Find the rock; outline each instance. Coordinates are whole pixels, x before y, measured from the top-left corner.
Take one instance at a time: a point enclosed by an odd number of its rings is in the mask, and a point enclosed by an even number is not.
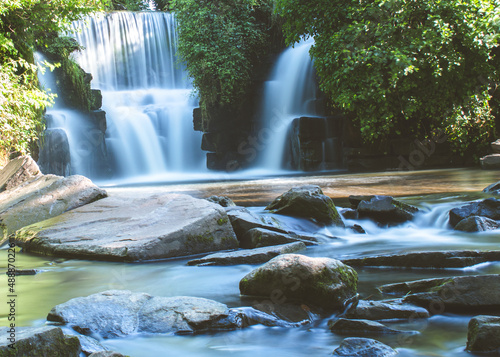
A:
[[[500,139],[495,140],[497,141],[491,143],[491,147],[494,154],[500,154]]]
[[[384,285],[378,288],[383,293],[405,296],[403,301],[415,304],[426,308],[432,313],[441,313],[444,311],[455,311],[463,313],[478,311],[489,311],[500,308],[500,275],[497,274],[493,275],[483,275],[430,279],[419,280],[410,282]]]
[[[343,340],[341,344],[333,353],[334,356],[349,357],[386,357],[395,356],[398,352],[386,345],[378,341],[372,339],[364,338],[347,338]]]
[[[82,352],[87,356],[98,352],[109,352],[108,348],[105,347],[99,343],[99,341],[91,337],[79,334],[75,336],[79,339],[81,347]]]
[[[377,256],[351,259],[343,259],[342,262],[347,265],[359,267],[364,266],[382,266],[401,267],[408,268],[412,267],[425,268],[460,268],[474,265],[486,262],[495,261],[500,261],[500,251],[473,251],[465,250],[463,251],[437,251],[415,252],[401,254]]]
[[[481,168],[483,169],[490,170],[495,170],[500,169],[500,154],[491,154],[486,156],[485,156],[480,159]]]
[[[402,223],[413,219],[415,213],[419,211],[417,208],[412,206],[398,201],[389,196],[374,196],[368,201],[361,201],[358,206],[358,218],[368,218],[373,220],[382,225],[390,225]]]
[[[242,307],[230,309],[228,318],[222,321],[222,329],[227,326],[239,328],[244,328],[250,326],[259,324],[271,327],[275,326],[287,328],[293,328],[302,326],[310,323],[310,320],[304,320],[296,323],[290,322],[251,307]]]
[[[477,316],[471,319],[468,325],[467,346],[467,351],[474,352],[495,352],[500,354],[500,317],[496,316],[488,316],[480,315],[482,316]]]
[[[350,195],[349,197],[349,201],[354,209],[357,209],[360,202],[361,203],[363,201],[369,201],[373,198],[377,196],[373,195]]]
[[[59,176],[49,175],[39,176],[32,180],[11,190],[0,193],[0,227],[2,228],[4,235],[12,233],[23,227],[57,216],[63,213],[77,208],[95,201],[107,196],[106,192],[95,185],[88,179],[82,176],[77,175],[64,178]]]
[[[345,317],[351,319],[364,319],[373,320],[396,319],[428,318],[429,314],[427,310],[423,308],[409,304],[403,303],[400,301],[389,301],[391,302],[380,301],[360,300],[356,305],[352,307],[345,313]]]
[[[62,176],[69,176],[71,173],[71,159],[69,141],[66,130],[59,128],[48,128],[42,134],[42,142],[39,155],[38,164],[41,170],[45,174],[52,174]],[[52,120],[50,115],[47,115],[47,121]]]
[[[65,336],[60,328],[55,326],[45,326],[41,327],[15,327],[15,348],[9,348],[11,334],[8,327],[0,327],[0,356],[5,357],[25,357],[40,356],[63,357],[79,357],[81,349],[79,341],[77,337]]]
[[[66,213],[58,217],[26,227],[16,233],[16,241],[25,251],[62,257],[118,261],[142,261],[192,255],[236,248],[238,243],[223,207],[206,201],[179,194],[162,194],[135,198],[120,196],[110,197]]]
[[[295,242],[295,243],[245,250],[241,250],[233,252],[219,253],[212,254],[202,258],[189,261],[187,265],[226,265],[249,264],[261,264],[266,262],[279,255],[293,253],[306,249],[306,245],[301,242]]]
[[[341,210],[340,213],[344,219],[357,219],[358,217],[358,213],[356,209],[346,208],[345,208]]]
[[[485,217],[475,216],[470,216],[460,221],[454,228],[455,230],[467,232],[481,232],[485,231],[499,229],[500,225],[499,223],[491,219]]]
[[[328,326],[331,331],[338,334],[354,334],[358,335],[371,334],[382,334],[417,333],[414,331],[408,331],[396,330],[388,327],[378,322],[362,319],[350,319],[340,318],[336,320],[331,320],[328,322]]]
[[[495,198],[489,198],[484,200],[470,203],[466,205],[453,209],[449,211],[449,222],[452,227],[454,227],[461,221],[466,218],[473,216],[479,216],[486,217],[493,220],[500,220],[500,200]]]
[[[96,352],[89,355],[89,357],[126,357],[126,356],[120,353],[112,351],[99,351],[101,352]]]
[[[85,297],[74,298],[53,308],[48,315],[47,320],[55,322],[67,324],[80,333],[88,335],[95,333],[99,334],[104,338],[110,338],[124,336],[137,333],[187,333],[198,332],[208,329],[219,320],[228,317],[229,311],[226,305],[207,299],[191,297],[156,297],[143,293],[135,293],[128,291],[111,290]]]
[[[342,308],[347,300],[352,298],[356,295],[357,283],[357,273],[351,268],[334,259],[326,258],[311,258],[306,256],[294,254],[286,254],[274,258],[262,266],[249,273],[241,280],[239,285],[241,294],[246,295],[263,297],[285,301],[291,301],[308,304],[312,304],[327,310],[333,310]]]
[[[483,188],[483,192],[487,193],[491,193],[496,195],[500,195],[500,181],[497,182],[492,184],[488,186],[484,189]]]
[[[333,225],[344,227],[344,224],[333,202],[329,197],[324,195],[321,189],[317,186],[312,185],[308,185],[291,189],[274,200],[266,209],[273,213],[308,218],[324,224]]]
[[[0,172],[0,192],[6,191],[18,186],[23,183],[36,177],[41,175],[40,169],[34,160],[29,156],[20,156],[10,161]]]
[[[361,234],[366,234],[366,232],[363,227],[357,224],[354,224],[354,225],[347,227],[356,233]]]
[[[240,240],[240,247],[247,249],[257,248],[284,244],[298,242],[302,242],[307,245],[312,245],[317,244],[317,239],[313,236],[299,235],[292,232],[288,233],[284,233],[273,231],[268,229],[260,228],[253,228],[248,231]]]
[[[240,242],[249,230],[256,228],[261,228],[282,233],[287,234],[288,232],[280,227],[272,226],[264,222],[261,218],[244,208],[239,207],[235,208],[230,207],[229,209],[226,209],[227,215],[229,218],[232,226],[237,237]]]
[[[206,199],[207,201],[221,205],[223,207],[232,207],[237,205],[229,198],[225,196],[216,196],[214,195],[207,198]]]

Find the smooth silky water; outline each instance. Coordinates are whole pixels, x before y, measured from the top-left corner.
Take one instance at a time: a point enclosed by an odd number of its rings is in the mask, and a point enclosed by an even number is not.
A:
[[[348,225],[354,223],[361,224],[367,231],[366,235],[332,227],[321,227],[307,220],[274,215],[284,226],[316,234],[323,243],[300,253],[315,257],[349,258],[375,254],[430,250],[473,249],[483,250],[498,249],[500,238],[498,231],[479,233],[455,232],[447,227],[447,211],[468,201],[488,197],[479,191],[488,184],[499,179],[498,173],[475,170],[445,170],[409,173],[371,174],[303,177],[249,181],[124,188],[108,188],[110,195],[144,195],[153,192],[185,192],[201,198],[216,194],[226,194],[257,213],[265,213],[264,205],[279,194],[296,184],[321,183],[327,193],[334,197],[338,207],[347,207],[344,192],[363,195],[368,186],[373,194],[392,190],[395,194],[414,189],[417,196],[406,195],[400,198],[423,209],[412,222],[391,228],[381,228],[368,221],[345,221]],[[215,300],[233,307],[247,306],[253,302],[240,296],[238,286],[242,277],[257,266],[247,265],[200,267],[186,266],[187,259],[182,259],[138,264],[58,259],[18,253],[16,264],[19,269],[38,269],[42,272],[34,276],[18,276],[16,287],[18,295],[17,326],[39,326],[44,324],[47,314],[52,307],[76,297],[84,296],[110,289],[124,289],[161,296],[196,296]],[[133,356],[283,356],[329,356],[345,337],[331,333],[327,327],[328,317],[316,317],[312,324],[299,328],[267,327],[260,325],[236,331],[184,336],[170,335],[139,335],[101,341],[106,347]],[[467,324],[472,315],[449,314],[445,311],[426,320],[389,322],[390,327],[420,331],[419,335],[401,336],[375,336],[375,338],[398,349],[401,356],[470,356],[465,351]],[[500,274],[500,263],[488,263],[465,269],[410,269],[366,268],[358,269],[359,279],[358,291],[362,298],[379,299],[383,298],[375,288],[381,284],[448,276],[482,274]],[[0,311],[2,324],[7,324],[7,309],[2,305]],[[0,261],[5,269],[7,259],[6,250],[0,250]],[[7,285],[6,274],[1,274],[0,284]],[[248,205],[248,196],[253,197],[253,205]],[[391,178],[392,185],[386,181]]]

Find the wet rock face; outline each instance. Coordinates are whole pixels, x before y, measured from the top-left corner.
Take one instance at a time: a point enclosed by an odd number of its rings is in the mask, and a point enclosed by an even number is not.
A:
[[[300,217],[312,219],[320,223],[344,227],[344,224],[331,198],[323,194],[322,190],[317,186],[311,185],[304,186],[293,188],[288,191],[274,200],[266,209],[273,213]]]
[[[368,218],[373,220],[382,225],[392,225],[401,223],[412,220],[415,214],[419,211],[416,207],[400,202],[389,196],[374,196],[367,200],[363,200],[358,204],[357,209],[359,218]]]
[[[364,338],[347,338],[342,341],[340,346],[333,352],[333,356],[342,357],[388,357],[397,355],[398,352],[386,345],[378,341],[372,339]]]
[[[359,319],[351,319],[339,318],[341,319],[333,320],[329,321],[328,325],[331,331],[338,334],[358,335],[356,336],[365,335],[395,334],[414,334],[418,332],[414,331],[406,331],[393,329],[386,326],[381,323],[369,320]]]
[[[297,242],[302,242],[307,245],[312,245],[317,244],[317,239],[313,236],[309,236],[302,234],[300,235],[292,232],[286,233],[278,232],[262,228],[253,228],[246,233],[240,240],[240,247],[248,249],[255,248],[278,245]]]
[[[454,227],[461,221],[469,217],[475,216],[479,216],[488,218],[494,220],[500,220],[500,200],[495,198],[489,198],[482,201],[474,202],[468,204],[457,208],[455,208],[449,211],[449,222],[452,227]]]
[[[216,195],[206,198],[207,201],[221,205],[223,207],[232,207],[237,205],[228,197],[224,196],[214,196]]]
[[[118,196],[110,197],[66,213],[58,217],[24,228],[16,234],[17,243],[27,251],[64,257],[117,261],[143,261],[206,253],[237,248],[238,242],[224,209],[218,205],[185,195],[173,194],[153,195],[133,198]]]
[[[427,308],[432,313],[441,313],[444,311],[455,311],[463,313],[467,312],[488,311],[500,308],[500,275],[495,275],[483,275],[430,279],[419,280],[410,282],[384,285],[378,288],[382,293],[391,294],[405,297],[403,301]]]
[[[500,181],[497,182],[492,184],[483,189],[483,192],[488,193],[497,194],[495,195],[500,195]],[[500,141],[498,141],[499,145],[500,147]]]
[[[480,315],[482,316],[477,316],[471,319],[468,325],[467,346],[467,350],[471,352],[486,352],[493,353],[495,352],[500,354],[500,317],[496,316],[488,316]]]
[[[0,356],[5,357],[27,357],[36,356],[71,357],[79,357],[81,352],[80,343],[77,337],[71,336],[65,336],[60,328],[55,326],[45,326],[36,328],[30,327],[16,327],[15,338],[15,348],[10,348],[8,339],[10,335],[9,328],[5,327],[0,327]]]
[[[470,216],[458,222],[454,229],[459,231],[470,232],[480,232],[498,229],[500,225],[497,221],[484,217],[476,216]]]
[[[381,320],[388,319],[404,319],[425,318],[429,317],[428,311],[424,308],[405,303],[392,301],[390,302],[378,301],[360,300],[357,304],[348,310],[345,315],[346,318],[355,319]]]
[[[295,254],[286,254],[277,257],[246,275],[240,282],[240,292],[244,295],[264,297],[271,298],[272,301],[289,302],[287,301],[313,305],[328,310],[334,310],[342,308],[347,300],[352,298],[356,295],[357,283],[357,274],[353,269],[337,260],[328,258],[312,258]]]

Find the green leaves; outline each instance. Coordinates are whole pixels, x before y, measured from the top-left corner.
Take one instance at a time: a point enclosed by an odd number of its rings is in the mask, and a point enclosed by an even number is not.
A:
[[[480,116],[482,125],[491,120],[484,106],[484,93],[494,81],[498,81],[498,65],[492,51],[498,44],[500,13],[498,0],[478,0],[474,1],[452,0],[445,1],[425,0],[420,1],[406,0],[343,1],[337,0],[277,0],[277,11],[284,19],[284,28],[287,39],[290,43],[296,42],[302,36],[315,36],[315,45],[311,50],[322,89],[329,97],[334,106],[354,114],[365,140],[373,141],[397,135],[415,135],[421,137],[428,135],[435,127],[444,127],[457,119],[456,111],[460,108],[467,108],[461,118],[473,126],[473,116]],[[456,124],[453,130],[463,130]],[[485,140],[486,136],[482,131],[481,138]],[[492,125],[487,125],[491,133]],[[458,135],[462,141],[465,136]]]

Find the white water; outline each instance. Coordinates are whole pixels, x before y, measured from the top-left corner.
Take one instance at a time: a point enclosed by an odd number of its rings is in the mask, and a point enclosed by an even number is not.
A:
[[[204,172],[205,159],[201,147],[201,134],[193,131],[192,112],[198,101],[191,95],[192,89],[183,66],[176,59],[177,38],[174,15],[166,13],[146,12],[135,13],[129,12],[118,12],[103,15],[74,23],[75,37],[85,49],[75,58],[82,68],[93,75],[92,87],[103,91],[103,108],[107,114],[106,144],[111,163],[114,179],[161,175],[165,179],[171,174],[194,172]]]
[[[261,153],[258,166],[272,171],[281,170],[283,166],[283,161],[286,155],[286,145],[289,129],[293,120],[302,116],[316,116],[315,112],[311,105],[316,95],[313,64],[309,54],[310,49],[314,42],[311,38],[298,44],[294,47],[286,49],[278,60],[272,72],[270,80],[265,83],[262,115],[263,130],[271,131],[270,139]]]

